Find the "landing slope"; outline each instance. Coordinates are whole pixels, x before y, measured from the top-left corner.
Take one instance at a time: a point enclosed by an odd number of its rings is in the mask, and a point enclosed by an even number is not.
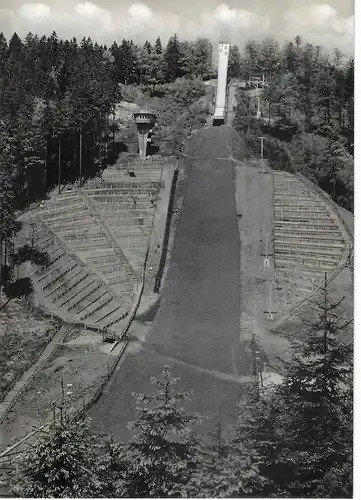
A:
[[[91,415],[96,427],[123,438],[127,435],[126,422],[135,417],[135,402],[129,393],[150,391],[149,376],[158,375],[164,364],[170,364],[174,375],[182,378],[178,387],[182,390],[194,389],[193,401],[187,406],[193,411],[197,411],[212,418],[206,425],[207,430],[214,429],[219,407],[222,407],[223,423],[229,423],[235,420],[240,380],[236,368],[239,345],[240,319],[239,260],[239,234],[237,229],[232,160],[216,158],[228,158],[230,149],[230,139],[235,133],[226,127],[200,130],[189,142],[187,151],[192,158],[187,159],[187,184],[182,212],[177,231],[162,301],[149,333],[141,347],[128,353],[115,372],[105,391],[91,411]]]

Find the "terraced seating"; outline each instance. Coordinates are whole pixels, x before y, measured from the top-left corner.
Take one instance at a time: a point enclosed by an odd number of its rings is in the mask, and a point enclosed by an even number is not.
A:
[[[35,288],[48,308],[67,318],[99,326],[117,326],[127,316],[134,297],[134,284],[139,278],[152,228],[154,213],[162,180],[163,166],[156,163],[140,163],[124,165],[116,165],[105,170],[102,179],[89,180],[81,189],[77,188],[51,197],[41,206],[31,212],[42,221],[34,236],[37,249],[48,252],[49,262],[47,266],[37,267],[34,276]],[[135,177],[130,177],[128,170],[136,169]]]
[[[133,298],[133,290],[128,289],[131,278],[128,274],[124,273],[124,266],[118,265],[115,273],[111,274],[113,280],[121,280],[126,281],[128,290],[121,298],[95,274],[91,273],[90,268],[81,263],[76,257],[70,254],[54,240],[40,230],[36,234],[34,244],[36,248],[44,248],[44,242],[50,243],[49,249],[49,262],[47,266],[38,267],[33,279],[35,292],[42,295],[44,303],[49,309],[69,320],[82,321],[88,324],[103,327],[116,319],[114,326],[115,330],[118,324],[127,314],[131,306]]]
[[[66,195],[65,200],[70,199],[72,204],[71,211],[64,203],[59,203],[59,199],[49,200],[42,209],[36,211],[37,213],[51,230],[55,232],[69,247],[73,251],[82,259],[106,250],[108,255],[113,257],[115,261],[115,267],[112,271],[112,265],[102,269],[95,268],[94,270],[106,280],[111,277],[116,278],[116,282],[123,283],[131,277],[130,288],[134,280],[134,276],[131,276],[132,270],[120,249],[116,248],[116,243],[112,240],[107,232],[103,221],[92,212],[91,208],[86,202],[86,198],[78,192],[70,196]],[[119,275],[123,269],[123,276]],[[52,202],[56,200],[56,204]],[[76,202],[74,205],[74,198]]]
[[[289,173],[274,170],[274,245],[275,267],[277,271],[283,273],[288,279],[291,287],[299,299],[304,298],[314,291],[317,285],[324,277],[326,271],[329,275],[340,265],[348,242],[340,220],[330,204],[297,178]]]
[[[59,294],[53,298],[54,302],[61,300],[60,307],[64,305],[69,303],[74,297],[78,295],[85,290],[89,289],[95,282],[94,277],[90,275],[84,271],[84,275],[80,275],[80,277],[75,281],[64,291]],[[82,285],[79,290],[78,285],[82,282]]]
[[[162,167],[148,167],[144,172],[140,166],[135,172],[136,177],[130,177],[128,172],[133,166],[125,167],[112,166],[104,171],[102,180],[97,179],[88,182],[85,189],[86,195],[96,203],[98,212],[114,237],[118,245],[124,252],[132,266],[139,275],[144,260],[147,244],[152,227],[155,207],[162,175]]]
[[[74,309],[77,314],[78,312],[79,318],[83,317],[85,313],[84,313],[88,308],[91,309],[92,305],[95,309],[97,306],[93,304],[99,304],[99,301],[109,294],[108,290],[103,288],[99,285],[93,287],[88,293],[83,296],[80,301],[75,302],[75,304],[69,307],[68,311]]]

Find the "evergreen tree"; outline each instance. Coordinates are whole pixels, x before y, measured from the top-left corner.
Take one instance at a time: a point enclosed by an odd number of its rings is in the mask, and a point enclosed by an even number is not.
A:
[[[103,481],[101,465],[99,468],[101,473],[98,472],[98,465],[101,449],[98,443],[98,437],[90,432],[90,420],[82,418],[74,418],[68,410],[68,401],[63,388],[60,402],[54,409],[54,419],[46,430],[41,431],[40,436],[32,447],[27,448],[23,454],[17,472],[17,485],[14,489],[19,496],[26,497],[69,497],[73,498],[106,497],[109,491],[107,481]]]
[[[266,391],[255,404],[248,404],[247,415],[240,418],[238,429],[238,437],[245,445],[253,450],[253,460],[259,468],[260,476],[266,481],[267,489],[263,493],[267,496],[330,497],[351,496],[352,484],[352,404],[351,353],[350,347],[338,338],[348,326],[349,322],[342,319],[340,308],[342,301],[333,302],[329,296],[327,279],[321,293],[321,300],[313,301],[319,315],[314,322],[304,320],[305,328],[302,333],[302,340],[293,343],[293,354],[290,362],[284,362],[282,383],[270,392]]]
[[[0,307],[0,312],[12,299],[30,295],[33,291],[32,283],[30,278],[26,277],[24,278],[17,279],[14,281],[9,281],[5,284],[4,288],[4,292],[7,297],[7,301]]]
[[[167,366],[162,372],[162,379],[152,378],[151,382],[159,388],[156,395],[148,395],[140,394],[136,395],[138,403],[147,404],[145,408],[137,407],[139,418],[129,424],[130,429],[134,431],[134,437],[123,452],[121,461],[125,466],[125,471],[119,480],[118,487],[124,496],[137,497],[155,497],[178,496],[184,490],[192,472],[198,464],[200,457],[199,446],[192,427],[203,419],[199,415],[188,414],[183,408],[178,406],[181,402],[189,399],[190,393],[177,393],[173,387],[179,380],[172,377]]]
[[[268,78],[270,78],[278,73],[281,65],[281,58],[280,49],[277,41],[271,37],[266,37],[262,42],[260,48],[260,53],[259,57],[260,61],[260,68],[265,74]]]
[[[168,43],[164,52],[164,60],[166,64],[166,74],[165,72],[166,81],[171,82],[175,80],[178,77],[182,76],[181,63],[181,47],[176,34],[169,39]]]
[[[232,78],[236,78],[240,77],[241,67],[241,58],[239,48],[237,45],[233,45],[230,47],[229,56],[228,66],[229,76]]]
[[[283,60],[283,67],[285,71],[288,71],[294,74],[297,74],[299,65],[298,56],[296,49],[293,43],[294,42],[287,42],[284,48],[283,49],[282,62]]]
[[[155,42],[155,52],[159,55],[161,55],[163,51],[162,46],[161,40],[159,36],[158,36]]]
[[[193,61],[194,69],[194,73],[198,78],[203,79],[210,76],[212,64],[212,45],[209,39],[205,38],[197,38],[193,45],[193,53],[194,63]]]
[[[264,90],[263,95],[263,99],[268,102],[269,108],[269,114],[273,114],[285,124],[286,123],[290,124],[291,112],[295,111],[298,105],[300,96],[299,86],[296,78],[292,73],[288,72],[286,73],[282,73],[268,82],[268,86]]]
[[[17,33],[14,33],[9,42],[9,57],[10,57],[16,60],[20,60],[23,44],[20,38]]]
[[[6,39],[2,32],[0,32],[0,78],[1,80],[2,72],[3,68],[8,55],[8,44]]]
[[[261,62],[261,48],[259,42],[252,40],[248,40],[246,44],[244,49],[243,60],[242,64],[244,73],[248,76],[246,77],[249,78],[253,75],[257,75],[262,71]]]

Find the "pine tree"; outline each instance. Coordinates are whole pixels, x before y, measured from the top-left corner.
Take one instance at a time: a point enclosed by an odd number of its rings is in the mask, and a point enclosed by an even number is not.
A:
[[[265,393],[256,404],[248,405],[248,416],[240,420],[239,437],[246,446],[251,448],[261,476],[268,484],[265,495],[309,497],[322,496],[330,497],[351,496],[352,475],[350,454],[352,456],[352,406],[351,351],[349,346],[339,337],[350,322],[343,319],[340,309],[342,301],[333,302],[329,296],[327,279],[319,298],[313,302],[319,314],[315,321],[304,320],[305,328],[301,333],[301,339],[292,345],[292,359],[284,364],[282,383],[274,389]],[[331,472],[342,472],[342,476],[330,477]]]
[[[228,66],[229,76],[232,78],[236,78],[240,77],[241,67],[241,57],[239,49],[240,48],[236,45],[232,45],[229,52],[229,59]]]
[[[6,252],[10,229],[13,225],[16,218],[15,193],[14,170],[15,172],[15,160],[7,134],[5,122],[2,127],[0,123],[0,294],[1,294],[3,282],[2,276],[3,272],[4,259],[4,255]]]
[[[9,44],[9,55],[10,57],[16,59],[14,60],[19,60],[21,56],[21,53],[23,48],[23,44],[20,38],[16,32],[15,32],[10,39]]]
[[[243,60],[243,64],[242,64],[244,72],[246,73],[248,78],[255,74],[259,74],[262,70],[261,63],[261,50],[260,43],[253,40],[248,40],[246,44],[244,49]]]
[[[282,73],[275,78],[271,78],[263,93],[263,99],[269,104],[269,113],[274,115],[282,121],[282,123],[290,123],[291,112],[296,110],[299,102],[300,94],[299,86],[296,78],[291,72]]]
[[[262,41],[260,49],[260,67],[265,74],[270,78],[274,75],[277,75],[281,65],[281,58],[280,49],[277,41],[271,37],[267,37]]]
[[[120,479],[118,486],[125,496],[138,497],[155,497],[178,496],[185,487],[192,471],[196,467],[199,460],[199,447],[197,439],[194,433],[194,425],[202,421],[200,415],[187,413],[183,408],[178,406],[181,402],[189,399],[190,393],[177,393],[173,387],[179,380],[172,377],[167,366],[162,372],[162,379],[151,377],[151,383],[157,386],[158,390],[156,395],[135,394],[138,403],[147,404],[145,408],[137,407],[139,418],[129,424],[130,429],[134,431],[134,437],[129,443],[122,458],[127,470]]]
[[[0,32],[0,80],[1,80],[2,71],[4,67],[5,62],[7,58],[8,52],[8,44],[6,39],[2,32]],[[1,84],[0,87],[1,89]]]
[[[26,497],[69,497],[74,498],[107,496],[107,482],[103,480],[102,474],[98,473],[98,461],[102,452],[99,443],[99,438],[90,432],[90,420],[82,417],[74,418],[69,409],[68,399],[64,392],[63,383],[62,384],[62,397],[58,404],[54,406],[54,417],[47,429],[42,431],[35,444],[31,447],[27,448],[23,454],[17,470],[17,485],[14,489],[19,496]]]
[[[210,76],[212,64],[212,44],[208,38],[198,38],[193,44],[193,49],[192,53],[193,57],[194,74],[202,80],[206,77]]]
[[[181,47],[176,34],[169,39],[168,43],[164,52],[164,60],[166,64],[166,79],[169,83],[173,81],[178,77],[182,76],[181,63]]]
[[[161,40],[159,36],[158,36],[155,42],[155,52],[159,55],[161,55],[163,51],[162,46]]]
[[[8,281],[3,288],[4,292],[7,297],[7,301],[0,307],[0,312],[12,299],[30,295],[33,291],[32,283],[30,278],[26,277],[24,278],[20,278],[13,281]]]
[[[299,64],[297,51],[292,42],[287,42],[283,50],[283,66],[284,70],[291,72],[294,74],[297,74]]]

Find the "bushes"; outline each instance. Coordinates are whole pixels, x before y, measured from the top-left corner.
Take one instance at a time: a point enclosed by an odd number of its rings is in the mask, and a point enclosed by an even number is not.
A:
[[[318,185],[332,196],[337,203],[348,210],[353,211],[354,185],[353,171],[354,167],[354,162],[353,158],[342,142],[332,135],[327,137],[317,134],[301,134],[294,139],[290,145],[296,164],[296,169]]]
[[[265,159],[267,159],[270,167],[275,170],[285,170],[291,172],[295,171],[292,167],[292,157],[285,143],[273,138],[265,137],[264,142],[264,149],[263,154]],[[246,150],[246,158],[260,158],[260,140],[258,136],[246,134],[245,136]]]

